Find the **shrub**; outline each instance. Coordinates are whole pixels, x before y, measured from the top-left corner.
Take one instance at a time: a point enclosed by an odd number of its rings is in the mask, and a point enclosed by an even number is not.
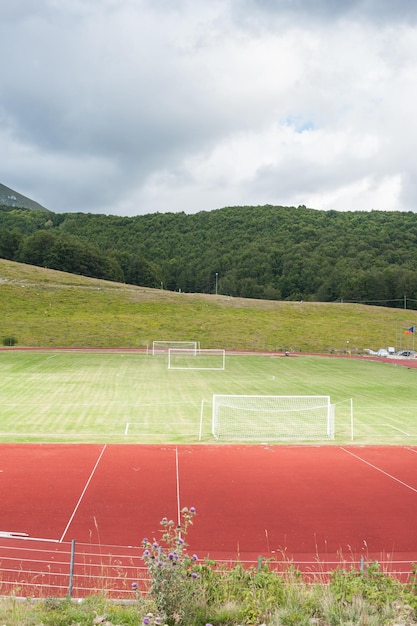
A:
[[[3,345],[6,346],[13,346],[17,344],[18,343],[16,338],[12,336],[8,336],[3,338]]]

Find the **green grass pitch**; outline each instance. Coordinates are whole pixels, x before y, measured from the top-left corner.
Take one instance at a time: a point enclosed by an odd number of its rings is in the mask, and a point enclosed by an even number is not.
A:
[[[168,370],[167,355],[152,356],[148,354],[130,351],[16,351],[0,352],[0,378],[1,400],[0,442],[41,441],[131,443],[181,443],[214,442],[211,432],[211,403],[213,394],[274,395],[329,395],[336,406],[335,421],[336,439],[322,443],[339,444],[356,443],[417,445],[417,369],[366,360],[303,356],[285,357],[242,355],[227,355],[225,370]]]

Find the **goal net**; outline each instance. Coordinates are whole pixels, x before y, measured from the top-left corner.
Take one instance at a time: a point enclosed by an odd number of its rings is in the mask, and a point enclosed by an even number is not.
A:
[[[152,341],[152,355],[154,356],[158,354],[164,354],[168,353],[170,349],[181,349],[191,351],[196,354],[199,347],[199,342],[195,341]]]
[[[184,349],[170,348],[168,352],[168,369],[181,369],[204,370],[225,370],[225,350],[219,349],[200,349],[196,351]]]
[[[279,440],[315,440],[334,439],[334,406],[330,402],[330,396],[275,396],[245,395],[213,395],[212,416],[212,433],[216,439],[229,440],[249,440],[256,441]]]

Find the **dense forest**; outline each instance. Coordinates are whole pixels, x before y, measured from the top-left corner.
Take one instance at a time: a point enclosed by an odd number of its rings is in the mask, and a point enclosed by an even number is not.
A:
[[[383,306],[417,308],[417,214],[393,212],[344,212],[312,210],[305,207],[279,207],[269,206],[231,207],[193,214],[177,213],[157,213],[133,217],[75,213],[63,214],[4,206],[0,208],[0,257],[6,259],[108,280],[178,291],[227,294],[233,296],[279,300],[334,301],[364,302]]]

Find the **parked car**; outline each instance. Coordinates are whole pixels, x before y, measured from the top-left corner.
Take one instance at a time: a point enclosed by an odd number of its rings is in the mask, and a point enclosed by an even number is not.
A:
[[[417,358],[417,353],[416,351],[408,350],[403,350],[397,353],[396,352],[396,356],[411,358]]]

